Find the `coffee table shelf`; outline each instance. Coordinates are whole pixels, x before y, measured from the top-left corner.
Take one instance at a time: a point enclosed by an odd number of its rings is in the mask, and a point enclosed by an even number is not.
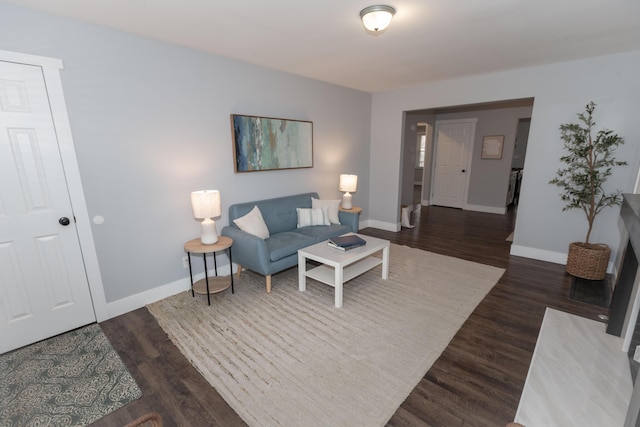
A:
[[[383,263],[382,258],[369,257],[348,266],[343,269],[343,283],[348,281],[370,270]],[[321,265],[310,270],[306,271],[306,276],[324,283],[331,286],[335,287],[335,268],[324,265]]]
[[[299,290],[302,292],[306,290],[306,277],[311,278],[335,288],[335,307],[342,307],[344,283],[382,264],[382,279],[388,279],[390,241],[368,236],[358,235],[366,241],[366,245],[344,252],[330,247],[326,241],[298,250],[298,272]],[[307,260],[312,260],[320,263],[320,265],[309,270],[306,269]],[[382,258],[372,256],[382,251]]]

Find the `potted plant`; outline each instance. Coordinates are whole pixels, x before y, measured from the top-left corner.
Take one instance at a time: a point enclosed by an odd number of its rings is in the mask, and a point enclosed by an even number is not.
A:
[[[566,271],[573,276],[593,280],[600,280],[605,277],[611,250],[606,244],[591,244],[590,238],[596,216],[607,207],[619,205],[622,200],[620,190],[606,195],[603,185],[612,174],[614,167],[626,165],[625,161],[616,161],[613,156],[615,149],[624,142],[624,138],[607,129],[601,130],[593,135],[595,123],[592,116],[597,104],[590,102],[582,113],[578,114],[580,123],[561,124],[560,129],[565,150],[569,153],[560,158],[566,167],[557,171],[557,176],[549,182],[564,190],[560,197],[567,204],[562,210],[579,209],[585,213],[588,224],[587,234],[584,242],[572,242],[569,247]]]

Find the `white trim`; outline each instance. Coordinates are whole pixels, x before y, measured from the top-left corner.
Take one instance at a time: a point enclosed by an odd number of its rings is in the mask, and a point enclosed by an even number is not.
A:
[[[563,265],[566,264],[567,254],[553,251],[552,251],[511,244],[510,255],[518,256],[550,262]]]
[[[14,52],[4,50],[0,50],[0,59],[1,61],[17,63],[21,64],[39,66],[44,68],[63,69],[63,65],[62,60],[58,59]]]
[[[190,278],[187,277],[182,279],[129,296],[107,304],[109,319],[143,307],[147,305],[185,291],[189,291],[191,287]],[[229,275],[229,265],[218,266],[218,274],[221,276]],[[204,278],[204,272],[193,276],[194,282]],[[209,277],[215,276],[214,270],[209,270]]]
[[[63,62],[59,59],[43,57],[0,50],[0,61],[11,62],[41,67],[48,93],[51,111],[54,123],[71,203],[75,218],[79,241],[81,248],[95,314],[98,322],[108,319],[107,304],[89,218],[79,168],[77,161],[59,70],[63,68]]]
[[[519,256],[527,258],[550,262],[562,265],[566,265],[567,257],[567,252],[557,252],[511,244],[510,255]],[[615,270],[614,264],[610,261],[607,268],[607,273],[613,274]]]
[[[108,314],[108,318],[112,318],[127,313],[176,294],[190,289],[190,278],[185,278],[177,281],[136,294],[108,303],[107,308]]]
[[[478,205],[474,205],[468,204],[463,207],[464,211],[465,210],[480,212],[491,213],[496,214],[500,214],[504,215],[507,211],[506,207],[501,207],[503,208],[498,207]]]
[[[391,223],[382,221],[374,220],[367,220],[367,225],[365,226],[393,232],[397,232],[401,230],[401,225],[398,221],[398,223]],[[362,228],[366,228],[367,227],[362,227]]]

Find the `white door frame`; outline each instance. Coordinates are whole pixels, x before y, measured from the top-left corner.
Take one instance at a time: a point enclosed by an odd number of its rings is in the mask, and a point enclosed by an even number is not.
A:
[[[435,125],[434,132],[433,149],[432,164],[430,196],[431,200],[433,199],[433,193],[435,186],[436,170],[436,160],[437,156],[439,127],[442,124],[467,123],[471,125],[471,139],[467,151],[465,173],[463,204],[462,209],[466,210],[468,205],[467,203],[469,186],[474,149],[477,118],[466,118],[464,119],[436,120]]]
[[[84,195],[80,173],[75,151],[59,70],[64,68],[61,59],[50,58],[1,50],[0,51],[0,61],[16,63],[41,67],[46,85],[54,124],[71,203],[75,217],[78,236],[96,317],[98,322],[109,319],[104,290],[88,212]]]

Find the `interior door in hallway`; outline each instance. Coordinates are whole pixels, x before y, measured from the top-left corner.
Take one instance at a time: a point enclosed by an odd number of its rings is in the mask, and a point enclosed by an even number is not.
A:
[[[91,323],[96,320],[76,228],[45,82],[41,67],[0,61],[0,353]]]
[[[469,166],[468,162],[475,132],[475,120],[449,120],[436,122],[436,140],[435,169],[433,187],[433,204],[435,205],[458,208],[462,208],[465,204],[468,185]]]

